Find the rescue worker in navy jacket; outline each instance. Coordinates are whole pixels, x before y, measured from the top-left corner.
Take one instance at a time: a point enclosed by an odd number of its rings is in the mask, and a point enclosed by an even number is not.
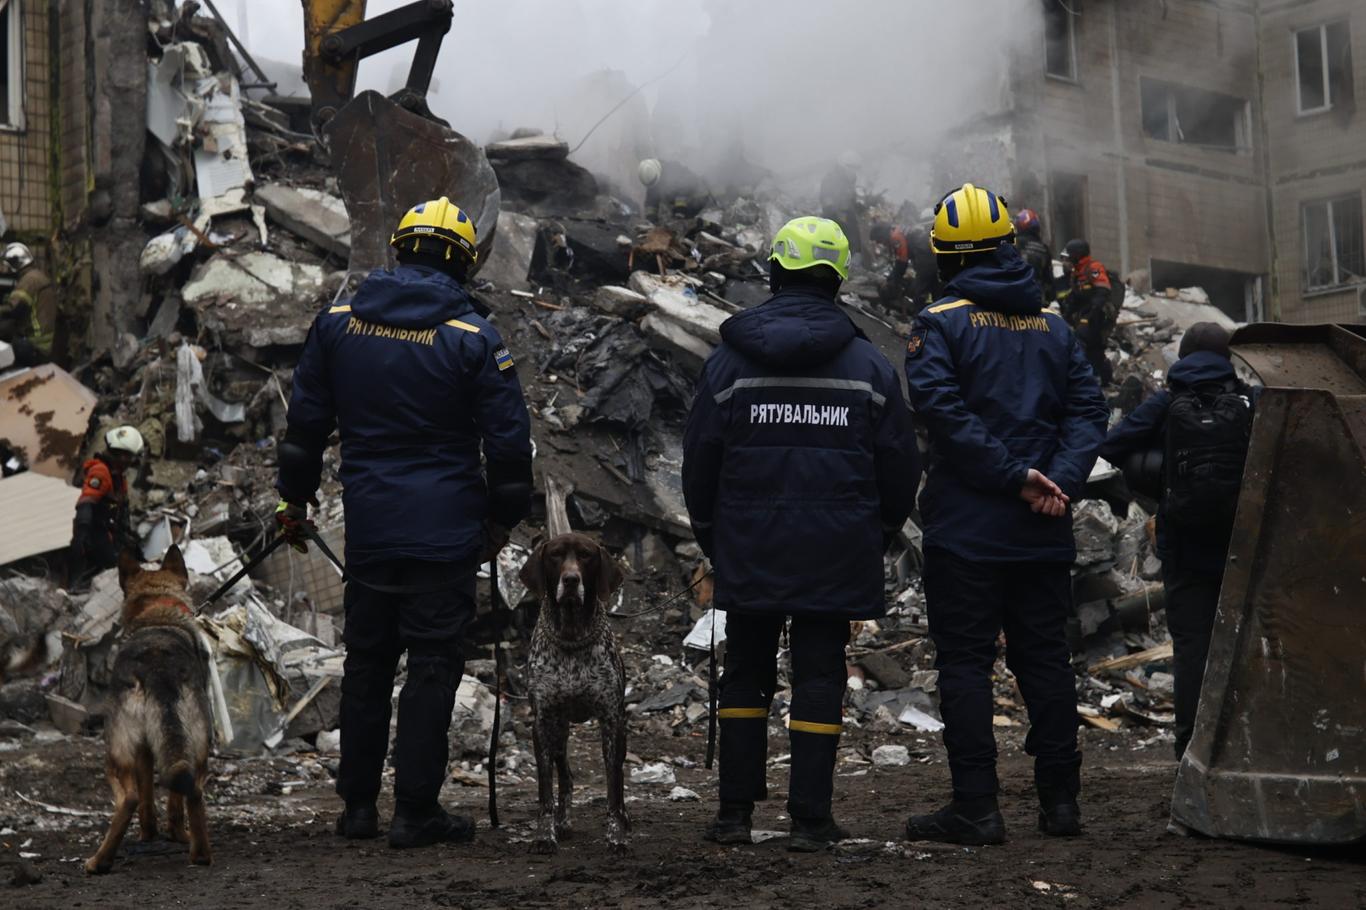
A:
[[[1167,621],[1174,645],[1173,668],[1175,683],[1175,755],[1181,759],[1192,735],[1232,529],[1231,521],[1242,476],[1247,440],[1245,436],[1230,440],[1237,457],[1216,464],[1222,475],[1216,485],[1229,491],[1228,521],[1194,527],[1171,521],[1165,495],[1157,515],[1157,551],[1162,563]],[[1165,489],[1160,468],[1152,479],[1141,477],[1148,465],[1154,465],[1167,447],[1168,416],[1174,396],[1190,390],[1227,387],[1247,402],[1250,411],[1256,392],[1240,383],[1231,360],[1228,332],[1216,323],[1196,323],[1183,335],[1179,348],[1180,359],[1168,370],[1166,387],[1145,400],[1106,436],[1099,455],[1124,468],[1131,484],[1155,492]]]
[[[790,616],[793,690],[789,729],[791,754],[789,798],[793,851],[816,851],[846,836],[832,818],[833,775],[840,734],[849,622],[885,615],[882,553],[911,511],[920,471],[913,429],[894,369],[835,304],[838,287],[848,274],[849,242],[836,222],[810,216],[789,222],[774,238],[770,259],[771,300],[724,322],[721,343],[705,364],[684,434],[683,488],[696,537],[715,568],[715,606],[727,612],[725,665],[720,694],[720,810],[706,832],[707,839],[726,844],[749,843],[754,802],[764,799],[769,716],[776,687],[776,652],[786,618]]]
[[[437,799],[447,772],[447,731],[463,667],[462,632],[474,615],[475,567],[495,555],[529,510],[531,485],[529,417],[511,357],[481,309],[461,286],[477,254],[474,224],[464,212],[443,197],[411,208],[391,239],[400,265],[371,274],[347,303],[325,309],[315,320],[295,372],[286,433],[278,454],[281,532],[300,547],[307,532],[306,503],[316,504],[324,448],[334,428],[339,429],[348,575],[345,597],[345,661],[340,713],[341,759],[336,788],[346,805],[335,830],[349,839],[378,836],[376,801],[388,745],[392,687],[399,656],[409,653],[395,749],[395,812],[389,832],[390,847],[411,847],[473,838],[473,819],[444,812]]]
[[[920,498],[925,550],[924,583],[930,635],[936,647],[941,709],[953,787],[953,801],[940,811],[908,820],[907,837],[967,844],[1001,843],[1006,835],[998,805],[991,677],[1002,627],[1007,640],[1007,662],[1027,703],[1031,724],[1025,748],[1034,757],[1041,829],[1052,835],[1080,834],[1076,695],[1064,630],[1071,599],[1070,567],[1076,553],[1068,501],[1081,493],[1106,430],[1107,410],[1092,369],[1063,318],[1044,310],[1034,273],[1017,251],[1004,198],[966,183],[937,205],[932,238],[947,296],[919,314],[908,343],[905,368],[915,421],[927,430],[931,448],[927,482]]]

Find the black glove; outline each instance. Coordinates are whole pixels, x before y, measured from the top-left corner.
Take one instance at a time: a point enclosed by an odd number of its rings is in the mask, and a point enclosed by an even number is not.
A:
[[[280,534],[293,549],[302,554],[308,552],[307,542],[312,533],[316,533],[316,527],[312,521],[308,519],[307,505],[299,505],[281,500],[277,507],[275,515],[277,527]]]

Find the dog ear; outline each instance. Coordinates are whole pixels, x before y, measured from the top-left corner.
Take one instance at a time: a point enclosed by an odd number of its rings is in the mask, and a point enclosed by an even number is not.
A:
[[[542,563],[546,543],[544,540],[535,548],[522,567],[519,573],[519,577],[522,582],[538,601],[542,599],[547,589],[546,581]]]
[[[120,554],[118,564],[120,588],[126,592],[128,580],[143,571],[141,563],[136,553],[130,549],[123,549]]]
[[[170,571],[183,581],[188,581],[188,573],[182,553],[177,545],[172,545],[163,558],[161,565],[162,570]]]
[[[597,574],[597,597],[599,602],[605,606],[609,597],[624,583],[624,573],[616,559],[612,557],[606,549],[599,544],[598,549],[599,570]]]

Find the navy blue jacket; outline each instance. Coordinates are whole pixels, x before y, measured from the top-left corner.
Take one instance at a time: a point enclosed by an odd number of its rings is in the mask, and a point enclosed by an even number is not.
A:
[[[721,342],[704,367],[686,426],[682,472],[685,496],[695,534],[715,567],[715,603],[718,608],[786,614],[832,614],[860,620],[885,615],[883,559],[884,538],[902,527],[912,508],[921,470],[912,425],[894,369],[831,299],[792,289],[724,322]]]
[[[464,562],[476,557],[483,544],[486,518],[509,527],[524,518],[529,506],[531,450],[529,416],[512,360],[497,333],[457,282],[439,271],[417,266],[402,266],[370,275],[347,303],[325,309],[315,320],[294,375],[286,440],[307,448],[312,459],[306,470],[290,470],[283,457],[278,489],[287,500],[303,503],[316,491],[325,441],[336,426],[340,434],[347,559],[352,564],[394,559]],[[480,466],[481,442],[487,465],[487,482]],[[498,494],[516,488],[511,498]]]
[[[945,285],[945,298],[918,314],[908,344],[905,367],[911,404],[918,422],[928,431],[931,445],[929,476],[920,500],[927,547],[943,548],[962,558],[979,561],[1072,561],[1076,556],[1071,520],[1035,514],[1018,495],[1030,468],[1039,469],[1074,499],[1081,494],[1106,430],[1108,410],[1092,370],[1066,321],[1042,309],[1036,275],[1012,244],[1001,245],[993,262],[964,270]]]
[[[1166,448],[1166,418],[1174,393],[1207,382],[1221,383],[1236,379],[1236,373],[1230,359],[1217,353],[1198,351],[1176,361],[1169,370],[1167,376],[1168,389],[1160,390],[1145,400],[1108,434],[1100,450],[1101,456],[1119,466],[1130,453]],[[1231,535],[1205,533],[1181,535],[1178,528],[1167,527],[1160,504],[1157,519],[1157,548],[1159,556],[1169,570],[1186,571],[1222,576]]]

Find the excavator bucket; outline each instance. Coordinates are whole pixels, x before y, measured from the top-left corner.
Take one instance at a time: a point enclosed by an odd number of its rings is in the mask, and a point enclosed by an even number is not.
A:
[[[1361,327],[1257,324],[1237,331],[1232,342],[1235,356],[1262,381],[1229,558],[1225,570],[1194,735],[1179,769],[1171,807],[1173,826],[1212,836],[1306,845],[1346,844],[1366,840],[1366,331]]]
[[[341,107],[324,128],[327,145],[352,226],[349,268],[354,275],[393,265],[389,240],[402,215],[415,204],[445,195],[474,218],[479,245],[474,271],[485,261],[493,243],[501,196],[496,174],[479,146],[440,123],[416,114],[374,91],[365,91]]]

